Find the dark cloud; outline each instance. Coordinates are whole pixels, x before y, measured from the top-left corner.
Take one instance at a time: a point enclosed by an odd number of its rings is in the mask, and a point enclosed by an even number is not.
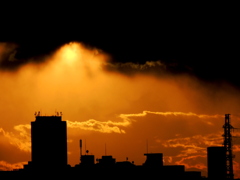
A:
[[[10,71],[18,69],[21,66],[25,64],[30,62],[39,63],[46,61],[46,57],[50,56],[56,49],[60,47],[63,43],[58,43],[56,42],[50,43],[46,41],[42,42],[37,41],[35,42],[10,42],[6,41],[4,42],[0,42],[0,50],[1,48],[0,55],[0,70],[10,70]]]
[[[161,61],[171,73],[188,73],[209,81],[226,81],[239,86],[238,75],[239,43],[239,27],[237,26],[238,18],[238,14],[233,7],[229,8],[227,5],[215,4],[210,4],[206,6],[191,4],[191,8],[184,8],[177,5],[166,8],[150,4],[141,5],[127,6],[119,11],[116,7],[106,8],[98,7],[91,7],[87,13],[80,14],[80,9],[64,9],[53,11],[51,8],[43,13],[32,11],[24,15],[20,13],[13,19],[7,19],[3,27],[4,35],[4,42],[16,41],[19,46],[15,55],[15,61],[5,61],[1,63],[1,68],[15,68],[27,62],[34,57],[34,61],[41,62],[42,56],[47,55],[52,52],[63,44],[72,41],[78,41],[83,42],[86,46],[99,48],[108,53],[112,56],[112,63],[119,64],[131,63],[143,65],[148,61]],[[120,70],[125,73],[130,71],[128,67],[122,66]],[[30,20],[30,13],[34,19],[34,21]]]

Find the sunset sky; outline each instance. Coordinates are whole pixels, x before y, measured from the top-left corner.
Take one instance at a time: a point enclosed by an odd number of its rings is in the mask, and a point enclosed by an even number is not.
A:
[[[221,146],[223,142],[223,127],[225,114],[231,114],[231,122],[234,127],[240,127],[240,96],[239,67],[236,62],[239,58],[238,48],[231,43],[239,39],[233,24],[227,17],[223,20],[223,14],[204,18],[196,13],[194,17],[195,21],[186,16],[171,19],[170,24],[164,23],[155,17],[143,15],[132,23],[135,16],[120,21],[120,17],[108,25],[110,21],[98,22],[85,29],[88,24],[82,24],[82,29],[75,25],[64,29],[59,29],[60,24],[48,26],[39,26],[40,30],[35,29],[37,23],[33,24],[32,34],[29,25],[14,34],[12,28],[5,28],[5,39],[0,42],[0,169],[9,170],[20,167],[31,160],[30,123],[35,120],[34,113],[40,110],[42,115],[53,115],[57,112],[63,112],[62,120],[67,121],[68,153],[68,162],[72,167],[79,163],[79,139],[83,140],[83,150],[87,150],[98,158],[105,154],[113,156],[118,161],[129,160],[140,166],[145,161],[144,152],[163,153],[164,165],[184,165],[186,170],[200,170],[206,177],[207,165],[206,148],[210,146]],[[240,142],[239,138],[233,138],[234,166],[235,177],[240,177]],[[232,134],[240,137],[240,132],[237,128]],[[41,34],[43,29],[45,34],[42,39],[37,34]],[[58,29],[60,34],[53,33]],[[21,22],[26,25],[29,21]],[[185,21],[179,21],[182,17]],[[229,28],[222,28],[228,25]]]

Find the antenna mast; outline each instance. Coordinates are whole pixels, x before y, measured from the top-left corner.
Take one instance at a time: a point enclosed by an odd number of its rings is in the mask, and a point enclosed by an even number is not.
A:
[[[81,162],[82,152],[82,139],[80,139],[80,160]]]
[[[232,125],[230,123],[230,114],[225,114],[225,124],[223,125],[224,131],[223,138],[224,136],[224,146],[226,150],[226,179],[232,180],[234,179],[233,168],[233,162],[232,145],[232,139],[231,130],[234,129]]]

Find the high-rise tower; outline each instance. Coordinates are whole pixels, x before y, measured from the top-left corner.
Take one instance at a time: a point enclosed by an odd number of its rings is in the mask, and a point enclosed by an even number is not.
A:
[[[32,153],[31,151],[32,159],[32,167],[39,169],[61,169],[67,167],[67,132],[66,121],[62,121],[62,115],[61,113],[54,116],[41,116],[39,111],[35,117],[36,117],[35,121],[31,123],[31,133]]]

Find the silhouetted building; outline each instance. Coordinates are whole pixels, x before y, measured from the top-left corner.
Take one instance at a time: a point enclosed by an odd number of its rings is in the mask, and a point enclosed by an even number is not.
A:
[[[143,155],[147,156],[146,157],[146,160],[144,164],[143,165],[143,166],[152,167],[162,167],[163,165],[163,154],[161,153],[148,153]]]
[[[208,147],[207,150],[207,156],[208,174],[208,178],[211,179],[226,179],[226,148],[222,147]]]
[[[184,176],[186,180],[197,180],[202,179],[201,172],[199,171],[185,171],[184,175],[185,173],[185,176]]]
[[[62,121],[62,117],[58,115],[56,116],[44,116],[36,115],[36,120],[33,122],[31,122],[31,134],[32,152],[31,150],[32,161],[29,165],[31,164],[32,168],[37,169],[52,169],[67,168],[67,132],[66,121]]]
[[[81,161],[80,165],[83,166],[93,166],[94,164],[94,159],[95,161],[94,156],[95,155],[81,155]]]
[[[133,164],[135,163],[128,161],[123,161],[119,162],[116,162],[115,167],[118,168],[133,168],[137,166]]]
[[[180,178],[182,179],[184,177],[185,173],[185,166],[183,165],[167,165],[163,166],[161,174],[162,177],[172,179],[176,178]]]
[[[99,165],[102,167],[113,167],[115,165],[116,161],[116,159],[111,156],[102,156],[102,159],[97,160],[99,161]]]

